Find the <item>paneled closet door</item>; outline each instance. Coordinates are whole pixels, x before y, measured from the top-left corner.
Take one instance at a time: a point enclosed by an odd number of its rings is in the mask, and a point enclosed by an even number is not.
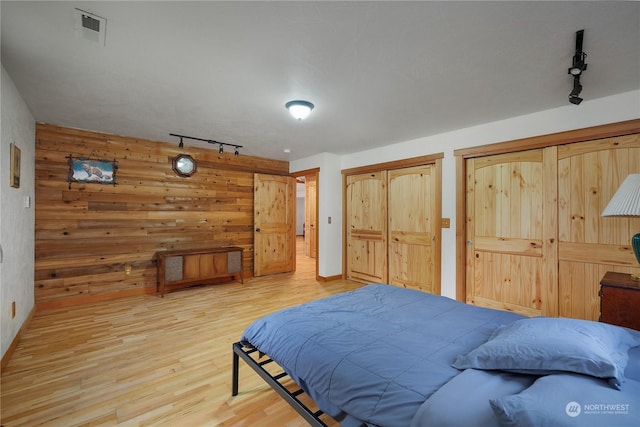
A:
[[[602,212],[626,176],[631,173],[640,173],[640,135],[625,136],[558,146],[558,211],[559,233],[559,316],[598,320],[600,310],[598,293],[600,280],[607,271],[632,272],[640,271],[630,245],[631,236],[640,231],[640,218],[620,217],[601,217]]]
[[[557,220],[555,207],[557,166],[556,147],[483,157],[467,160],[467,302],[481,306],[513,311],[528,315],[557,316]]]
[[[440,259],[440,233],[438,210],[439,206],[438,195],[438,180],[434,165],[421,166],[388,171],[388,206],[389,254],[389,283],[440,295],[440,277],[439,273]]]
[[[346,221],[347,249],[346,254],[347,278],[358,281],[387,283],[387,171],[346,176]]]

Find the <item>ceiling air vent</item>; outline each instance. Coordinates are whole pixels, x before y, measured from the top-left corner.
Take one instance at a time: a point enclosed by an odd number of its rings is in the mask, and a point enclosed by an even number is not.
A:
[[[74,9],[75,25],[75,34],[76,38],[88,40],[105,46],[106,24],[106,19],[91,13],[78,9]]]
[[[84,28],[98,32],[100,32],[100,20],[94,18],[89,15],[85,14],[82,14],[82,25]]]

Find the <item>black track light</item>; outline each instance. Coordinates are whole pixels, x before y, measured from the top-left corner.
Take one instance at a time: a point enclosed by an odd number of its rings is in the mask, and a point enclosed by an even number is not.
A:
[[[180,138],[179,148],[183,148],[184,146],[183,142],[183,138],[206,142],[210,144],[219,144],[219,153],[222,154],[224,153],[224,146],[233,147],[235,151],[234,152],[234,156],[239,156],[239,148],[244,147],[241,145],[232,144],[213,140],[194,137],[183,135],[175,134],[171,133],[170,135]]]
[[[568,74],[574,77],[573,88],[569,96],[569,100],[573,105],[578,105],[584,100],[578,96],[582,90],[582,86],[580,82],[580,77],[587,68],[587,64],[585,62],[587,54],[582,51],[584,30],[580,30],[576,32],[576,40],[575,53],[572,61],[572,65],[568,70]]]
[[[575,75],[574,78],[573,90],[571,92],[569,96],[569,100],[572,104],[579,105],[582,101],[583,99],[579,97],[580,94],[582,90],[582,86],[580,83],[580,79],[579,75]]]

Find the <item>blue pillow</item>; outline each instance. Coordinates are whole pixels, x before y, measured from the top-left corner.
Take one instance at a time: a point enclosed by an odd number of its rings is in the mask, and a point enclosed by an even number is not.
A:
[[[624,380],[624,371],[628,361],[628,349],[640,344],[640,333],[634,333],[624,328],[608,324],[576,319],[538,317],[521,319],[512,323],[498,327],[488,341],[466,355],[458,356],[452,365],[456,368],[462,369],[472,368],[490,370],[502,370],[511,372],[540,375],[546,375],[561,372],[573,372],[608,379],[612,386],[619,389]]]
[[[541,377],[531,386],[518,394],[489,400],[491,407],[501,426],[536,427],[567,427],[571,426],[588,427],[614,426],[619,427],[631,426],[635,427],[640,426],[640,382],[633,380],[627,381],[620,391],[612,389],[604,380],[582,375],[565,373]]]
[[[415,414],[409,427],[427,427],[496,426],[496,418],[489,403],[489,399],[509,396],[521,392],[533,384],[538,377],[497,371],[488,371],[468,369],[453,378],[428,397]]]

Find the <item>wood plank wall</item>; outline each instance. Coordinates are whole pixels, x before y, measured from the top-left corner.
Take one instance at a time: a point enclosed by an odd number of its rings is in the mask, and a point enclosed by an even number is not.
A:
[[[134,294],[156,292],[156,270],[155,253],[162,250],[234,245],[244,248],[244,276],[253,275],[253,172],[288,176],[289,162],[228,153],[220,154],[216,150],[188,147],[181,149],[175,144],[100,133],[39,123],[36,128],[35,259],[35,302],[39,308],[78,304]],[[68,183],[69,155],[118,161],[117,185]],[[178,177],[172,170],[171,159],[182,151],[198,160],[197,172],[189,178]]]

